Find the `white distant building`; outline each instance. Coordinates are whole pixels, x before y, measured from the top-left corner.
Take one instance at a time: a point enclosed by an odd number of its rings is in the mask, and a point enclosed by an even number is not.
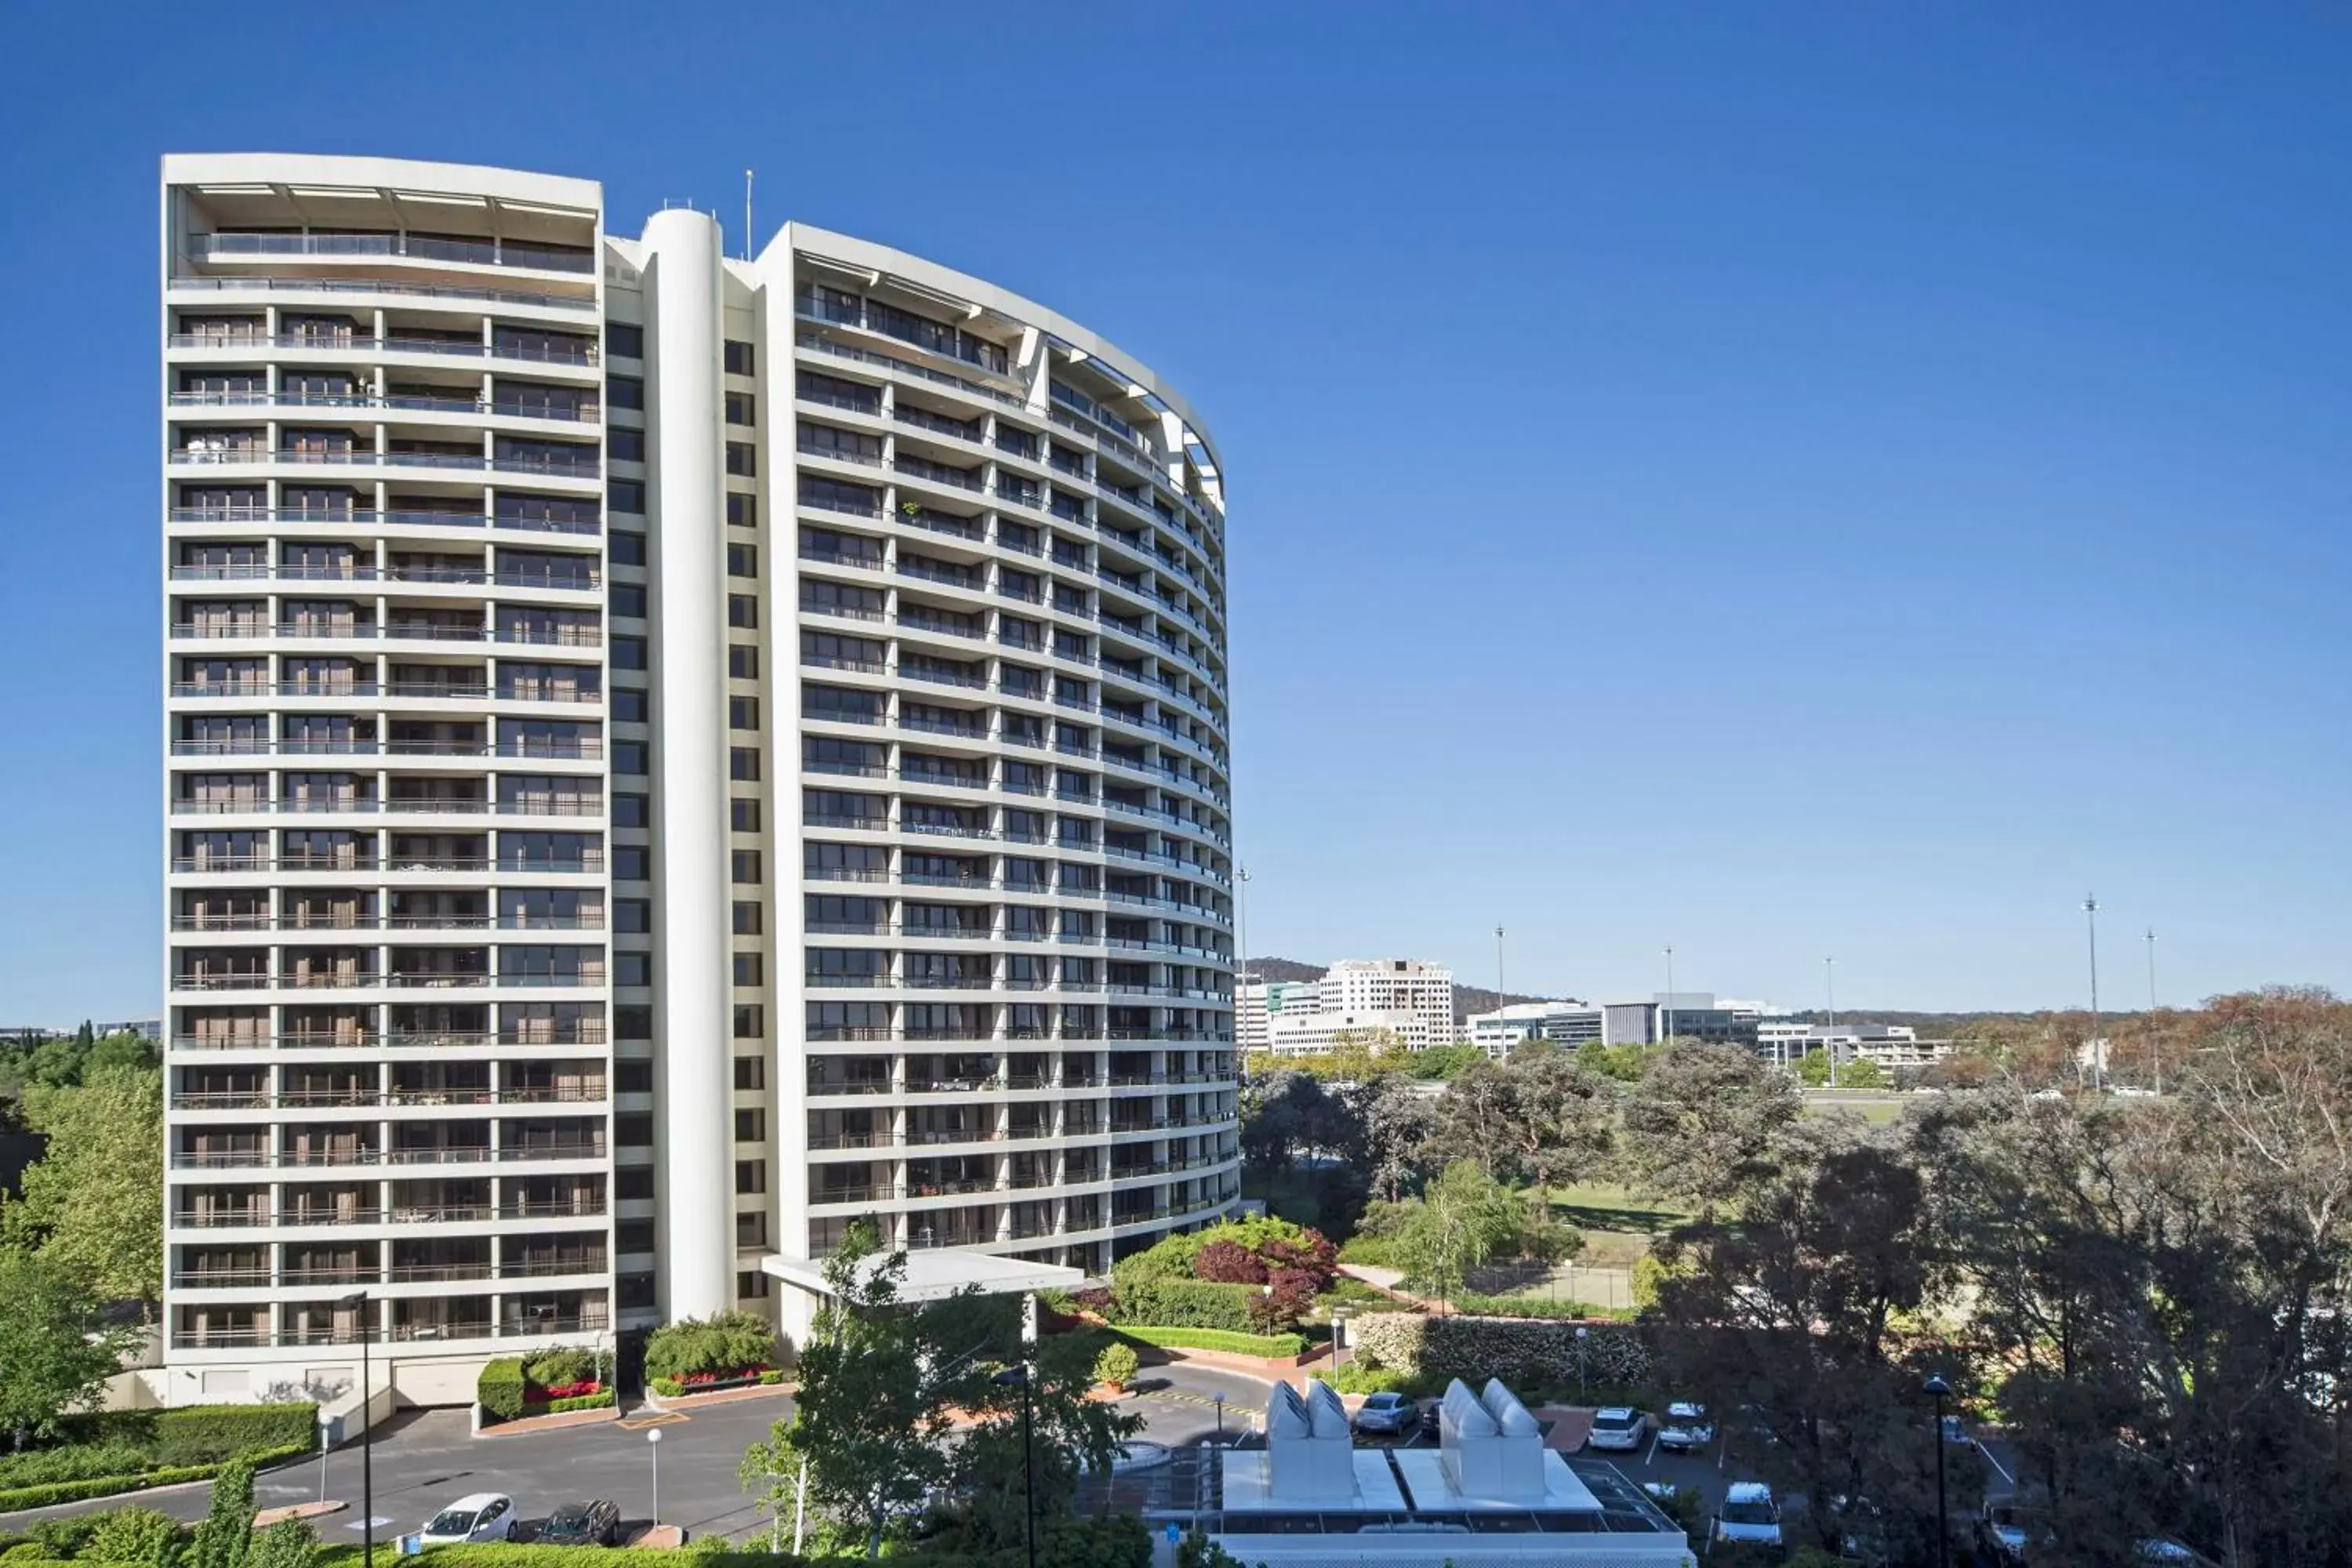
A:
[[[1807,1054],[1826,1049],[1840,1068],[1864,1059],[1886,1071],[1931,1065],[1952,1049],[1950,1039],[1919,1039],[1914,1026],[1869,1024],[1809,1025],[1787,1019],[1771,1019],[1759,1024],[1758,1053],[1780,1067],[1793,1068]]]
[[[1343,960],[1316,982],[1253,982],[1236,988],[1236,1041],[1242,1049],[1299,1055],[1328,1051],[1339,1037],[1351,1033],[1387,1032],[1410,1050],[1454,1044],[1461,1036],[1454,1014],[1454,976],[1444,966],[1407,959]]]
[[[1467,1028],[1469,1043],[1494,1058],[1507,1055],[1513,1047],[1530,1039],[1549,1040],[1572,1047],[1590,1042],[1607,1043],[1607,1010],[1601,1005],[1570,999],[1510,1005],[1469,1017]]]

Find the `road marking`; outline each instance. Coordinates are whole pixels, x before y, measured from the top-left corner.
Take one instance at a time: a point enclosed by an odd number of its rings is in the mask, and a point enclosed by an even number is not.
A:
[[[618,1420],[614,1424],[625,1430],[635,1431],[644,1428],[687,1422],[692,1418],[688,1415],[679,1412],[663,1411],[650,1415]]]
[[[1644,1465],[1654,1466],[1658,1453],[1658,1438],[1654,1435],[1648,1454],[1644,1461]]]
[[[1988,1447],[1980,1442],[1978,1446],[1979,1451],[1989,1464],[2000,1475],[2004,1483],[2013,1489],[2016,1484],[2015,1478],[2000,1464]]]

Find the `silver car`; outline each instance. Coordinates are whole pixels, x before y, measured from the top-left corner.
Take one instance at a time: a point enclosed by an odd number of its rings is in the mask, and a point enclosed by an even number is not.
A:
[[[1418,1409],[1402,1393],[1381,1392],[1368,1395],[1355,1415],[1354,1425],[1358,1433],[1396,1435],[1409,1431],[1418,1419]]]
[[[1656,1441],[1661,1449],[1672,1452],[1689,1452],[1704,1447],[1713,1441],[1716,1430],[1703,1405],[1686,1402],[1675,1402],[1669,1405],[1664,1422],[1658,1428]]]
[[[1647,1430],[1647,1416],[1637,1408],[1622,1407],[1602,1407],[1596,1411],[1591,1430],[1588,1438],[1588,1446],[1596,1450],[1631,1452],[1640,1447]]]

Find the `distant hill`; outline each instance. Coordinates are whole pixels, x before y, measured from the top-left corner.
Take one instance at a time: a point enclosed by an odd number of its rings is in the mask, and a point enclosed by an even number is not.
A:
[[[1273,982],[1309,982],[1320,979],[1329,966],[1276,957],[1246,959],[1244,966],[1253,975]],[[1456,1023],[1464,1022],[1473,1014],[1491,1011],[1499,1005],[1495,989],[1463,985],[1457,981],[1454,993]],[[1532,994],[1508,994],[1507,1001],[1512,1004],[1534,1002],[1547,999]]]

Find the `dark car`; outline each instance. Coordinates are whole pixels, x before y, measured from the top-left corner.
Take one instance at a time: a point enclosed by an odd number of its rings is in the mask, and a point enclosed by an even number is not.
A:
[[[618,1506],[610,1500],[597,1500],[567,1503],[552,1510],[534,1538],[541,1544],[562,1546],[617,1545],[621,1517]]]

